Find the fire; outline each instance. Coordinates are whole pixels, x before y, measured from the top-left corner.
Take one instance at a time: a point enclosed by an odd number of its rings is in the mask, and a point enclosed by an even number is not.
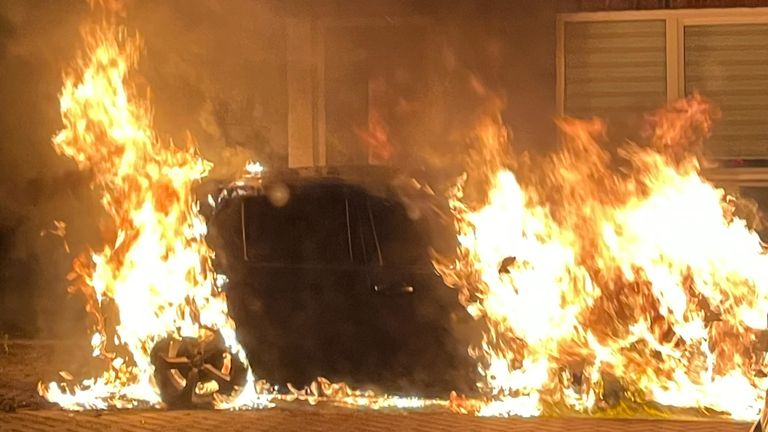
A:
[[[652,115],[648,146],[629,144],[620,148],[618,161],[602,148],[603,122],[561,120],[564,149],[537,164],[536,170],[510,153],[507,134],[497,117],[481,123],[471,167],[452,191],[450,202],[458,233],[459,247],[456,260],[434,262],[448,284],[458,288],[460,299],[474,316],[488,323],[483,345],[475,350],[488,399],[479,404],[452,394],[449,402],[375,395],[321,379],[303,391],[290,388],[288,400],[333,401],[349,406],[384,407],[452,406],[457,411],[493,415],[531,416],[562,409],[592,412],[618,393],[623,401],[718,410],[737,418],[752,419],[759,410],[768,385],[755,344],[768,312],[768,257],[758,236],[733,214],[730,198],[701,177],[697,160],[703,138],[708,135],[714,112],[696,95]],[[248,366],[212,265],[213,252],[203,240],[207,229],[191,190],[212,169],[191,143],[182,148],[159,138],[153,126],[151,105],[132,84],[142,42],[123,28],[108,22],[84,28],[85,52],[76,66],[66,76],[60,99],[63,128],[53,139],[54,149],[91,173],[109,223],[103,249],[84,254],[73,265],[71,290],[83,292],[93,323],[92,356],[101,360],[104,372],[73,387],[55,383],[40,384],[41,395],[67,409],[129,407],[162,403],[149,355],[157,342],[167,337],[203,339],[219,331],[230,351]],[[270,406],[275,389],[256,381],[249,369],[244,390],[232,397],[216,397],[219,408]],[[265,167],[254,162],[245,167],[249,177],[260,176]]]
[[[289,394],[280,396],[281,399],[291,402],[297,400],[306,402],[313,406],[321,402],[325,402],[340,406],[352,408],[364,408],[376,410],[388,408],[409,409],[418,409],[428,407],[446,407],[448,402],[437,399],[425,399],[417,397],[406,397],[391,395],[378,395],[370,390],[353,389],[343,382],[334,383],[323,377],[319,377],[303,389],[297,389],[289,383],[287,387]]]
[[[247,365],[244,352],[235,338],[234,325],[228,315],[226,298],[217,285],[211,261],[214,254],[204,240],[206,226],[192,193],[193,186],[208,173],[211,165],[199,156],[192,143],[182,148],[159,138],[153,128],[152,110],[148,98],[142,98],[132,81],[141,48],[140,37],[129,35],[125,28],[107,22],[83,28],[85,50],[76,66],[65,76],[60,98],[61,115],[64,127],[52,140],[55,150],[92,174],[92,188],[97,191],[111,226],[104,233],[106,245],[100,250],[87,253],[77,259],[70,277],[73,291],[81,291],[86,299],[88,312],[93,319],[92,356],[102,360],[104,372],[72,388],[54,383],[40,386],[40,392],[49,400],[69,409],[124,407],[159,404],[161,400],[153,375],[150,353],[155,343],[166,336],[199,338],[216,331],[221,333],[229,349]],[[256,394],[253,377],[249,369],[247,385],[237,400],[217,400],[220,406],[267,406],[269,396]]]
[[[565,409],[591,413],[615,392],[631,403],[657,402],[665,406],[710,409],[751,420],[759,413],[768,383],[761,371],[762,356],[754,347],[759,329],[765,328],[768,309],[768,258],[758,235],[732,213],[730,197],[700,176],[697,156],[715,113],[700,96],[690,97],[652,115],[649,146],[623,145],[618,161],[602,148],[603,122],[563,119],[560,124],[565,140],[563,149],[535,167],[512,163],[504,130],[498,120],[485,123],[476,136],[480,146],[470,171],[475,177],[464,176],[451,193],[451,206],[459,236],[458,259],[435,263],[447,283],[460,289],[460,297],[471,313],[486,320],[488,329],[478,354],[484,387],[492,397],[477,409],[480,415],[533,415]],[[472,186],[485,192],[470,196]]]

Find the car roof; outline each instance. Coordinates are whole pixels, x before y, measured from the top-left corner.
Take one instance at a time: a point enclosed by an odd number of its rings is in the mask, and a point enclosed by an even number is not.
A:
[[[426,183],[422,183],[413,177],[387,167],[365,165],[355,166],[318,167],[268,171],[236,181],[221,190],[212,214],[216,214],[221,208],[220,204],[233,198],[240,199],[257,196],[263,196],[265,189],[272,184],[285,184],[290,188],[308,186],[345,186],[355,188],[364,192],[368,195],[403,204],[418,202],[424,211],[434,214],[429,218],[452,227],[449,219],[444,220],[450,212],[445,199],[438,197]]]
[[[313,167],[302,168],[271,170],[255,175],[244,177],[222,188],[224,198],[238,196],[259,195],[263,188],[271,184],[280,183],[293,187],[319,185],[344,185],[363,190],[369,194],[384,197],[390,196],[395,190],[400,188],[405,184],[409,184],[417,188],[423,187],[416,180],[388,167],[369,165],[354,165],[348,166]]]
[[[387,167],[366,165],[364,166],[334,166],[285,169],[265,172],[257,178],[263,182],[281,182],[298,185],[303,184],[337,184],[342,183],[366,187],[380,187],[389,185],[399,175],[396,171]]]

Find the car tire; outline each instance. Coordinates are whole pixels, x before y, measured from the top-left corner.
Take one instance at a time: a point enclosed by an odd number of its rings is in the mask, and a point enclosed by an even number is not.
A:
[[[203,338],[187,338],[167,337],[156,343],[151,352],[150,358],[154,368],[154,379],[164,403],[171,409],[188,408],[201,405],[212,405],[216,394],[227,397],[232,397],[243,388],[247,380],[247,366],[228,350],[220,334],[215,333]]]

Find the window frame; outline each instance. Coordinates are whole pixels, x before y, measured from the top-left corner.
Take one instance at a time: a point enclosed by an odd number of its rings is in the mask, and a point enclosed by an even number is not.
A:
[[[262,195],[240,197],[240,221],[242,244],[243,244],[242,255],[243,261],[248,264],[262,267],[283,268],[300,268],[315,269],[320,268],[337,269],[356,268],[358,258],[355,253],[353,246],[353,233],[357,222],[352,220],[352,198],[348,187],[343,186],[344,214],[346,224],[346,242],[347,246],[346,251],[348,255],[347,259],[343,262],[331,262],[327,263],[319,262],[287,263],[276,262],[272,260],[268,261],[258,261],[248,256],[248,247],[249,239],[246,220],[246,199],[261,198],[266,198]]]
[[[407,212],[404,204],[400,201],[391,197],[378,197],[367,195],[362,198],[360,205],[362,213],[360,224],[361,224],[361,239],[365,253],[365,265],[369,270],[380,271],[384,269],[389,270],[407,270],[412,271],[424,268],[424,263],[416,261],[408,264],[393,262],[385,251],[380,238],[380,230],[377,219],[376,212],[372,203],[377,202],[383,205],[391,205],[397,207],[405,213]],[[429,239],[424,237],[423,226],[419,226],[417,221],[409,221],[413,224],[411,228],[415,230],[421,236],[421,241],[419,247],[426,246],[422,252],[426,257],[429,244]],[[369,236],[375,248],[370,254],[365,244],[365,235]],[[431,264],[429,267],[431,272]]]
[[[558,14],[556,18],[556,113],[560,116],[565,115],[565,27],[566,23],[585,22],[595,22],[664,20],[666,24],[666,74],[667,102],[671,102],[685,96],[685,45],[684,34],[686,26],[707,25],[752,24],[768,24],[768,7],[759,7],[751,8],[730,8],[680,9],[581,12]],[[712,181],[743,186],[768,186],[768,168],[716,168],[704,170],[704,175]]]

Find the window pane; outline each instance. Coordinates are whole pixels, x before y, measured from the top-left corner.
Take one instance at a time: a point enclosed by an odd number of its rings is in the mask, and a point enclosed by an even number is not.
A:
[[[344,191],[337,188],[313,187],[292,188],[290,198],[284,206],[276,206],[266,196],[252,197],[245,199],[245,231],[248,260],[259,263],[303,265],[308,264],[345,264],[350,262],[345,200]]]
[[[427,249],[424,234],[420,228],[419,222],[410,219],[402,205],[389,201],[370,199],[369,204],[375,229],[375,234],[381,253],[384,265],[393,266],[409,266],[422,264],[428,261]]]
[[[768,63],[768,24],[731,24],[727,25],[707,25],[685,26],[685,91],[689,94],[696,90],[713,101],[721,108],[722,118],[715,126],[713,136],[706,147],[713,156],[721,158],[764,158],[768,151]]]
[[[565,113],[570,116],[583,117],[599,116],[606,118],[634,116],[661,106],[666,100],[666,26],[664,20],[644,20],[640,21],[595,22],[567,22],[564,29],[565,71]]]

